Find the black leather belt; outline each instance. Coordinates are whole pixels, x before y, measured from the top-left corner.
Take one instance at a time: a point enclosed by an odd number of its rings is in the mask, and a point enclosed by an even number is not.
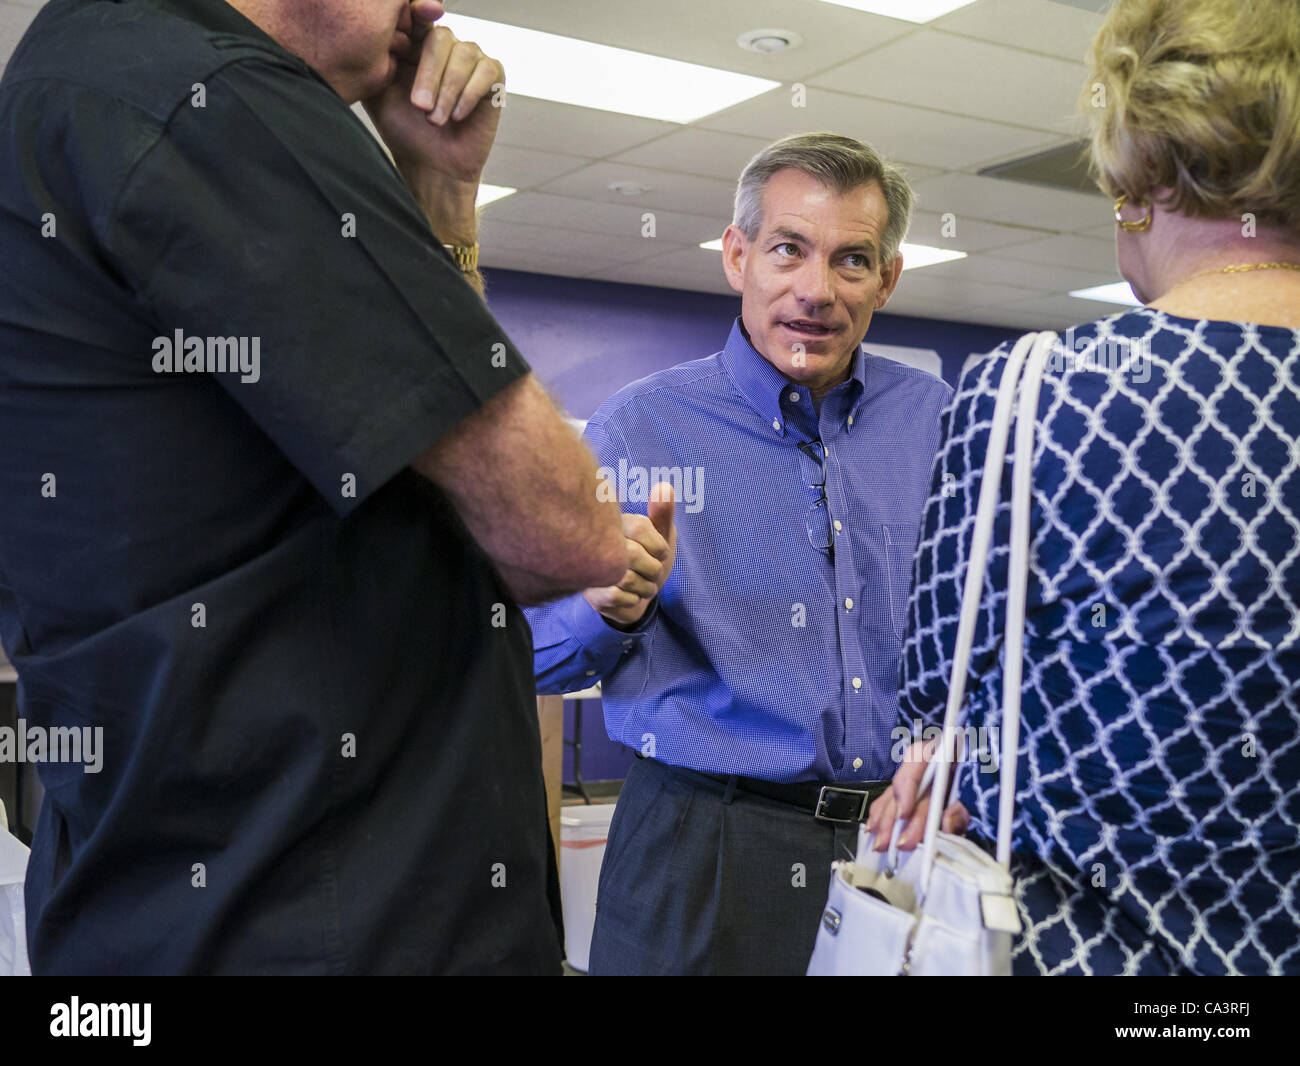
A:
[[[866,820],[871,803],[890,786],[888,781],[823,784],[815,782],[779,783],[749,777],[701,774],[711,780],[736,789],[789,805],[813,815],[816,820],[833,823],[850,824]]]

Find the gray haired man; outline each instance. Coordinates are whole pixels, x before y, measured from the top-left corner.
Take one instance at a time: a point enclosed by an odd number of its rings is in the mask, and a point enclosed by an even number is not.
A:
[[[588,424],[587,437],[604,468],[693,472],[703,499],[672,516],[664,497],[623,500],[630,561],[623,579],[529,611],[540,690],[561,692],[602,679],[607,731],[639,752],[615,811],[602,870],[590,964],[592,973],[798,974],[806,968],[826,894],[831,860],[850,851],[871,801],[892,778],[891,733],[897,724],[898,659],[914,549],[949,387],[930,374],[864,353],[860,342],[898,283],[913,196],[903,174],[863,143],[831,132],[786,137],[758,154],[740,177],[734,223],[725,231],[723,264],[743,304],[723,351],[636,381],[605,402]]]

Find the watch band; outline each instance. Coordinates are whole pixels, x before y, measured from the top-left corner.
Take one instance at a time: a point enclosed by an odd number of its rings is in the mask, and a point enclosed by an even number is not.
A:
[[[463,273],[472,274],[478,270],[479,246],[477,242],[471,246],[444,244],[445,247]]]

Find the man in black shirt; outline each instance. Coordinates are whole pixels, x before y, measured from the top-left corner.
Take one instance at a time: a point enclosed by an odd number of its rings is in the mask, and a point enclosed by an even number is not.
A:
[[[474,289],[474,193],[499,120],[500,65],[429,22],[443,13],[434,0],[318,0],[307,23],[296,0],[53,0],[38,15],[0,81],[0,428],[0,636],[21,676],[20,708],[30,729],[101,729],[100,768],[49,761],[27,883],[29,949],[34,972],[558,972],[554,862],[546,826],[528,625],[515,605],[618,579],[628,558],[616,505],[600,502],[593,460],[550,403]],[[396,169],[348,106],[363,99],[396,158]]]

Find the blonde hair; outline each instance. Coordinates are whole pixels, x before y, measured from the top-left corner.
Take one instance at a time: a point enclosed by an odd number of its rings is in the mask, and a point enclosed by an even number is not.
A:
[[[1147,202],[1156,188],[1170,189],[1162,207],[1193,217],[1228,218],[1253,213],[1259,221],[1300,233],[1300,7],[1295,0],[1116,0],[1093,43],[1089,58],[1092,75],[1079,104],[1092,123],[1092,165],[1097,182],[1107,194]]]

